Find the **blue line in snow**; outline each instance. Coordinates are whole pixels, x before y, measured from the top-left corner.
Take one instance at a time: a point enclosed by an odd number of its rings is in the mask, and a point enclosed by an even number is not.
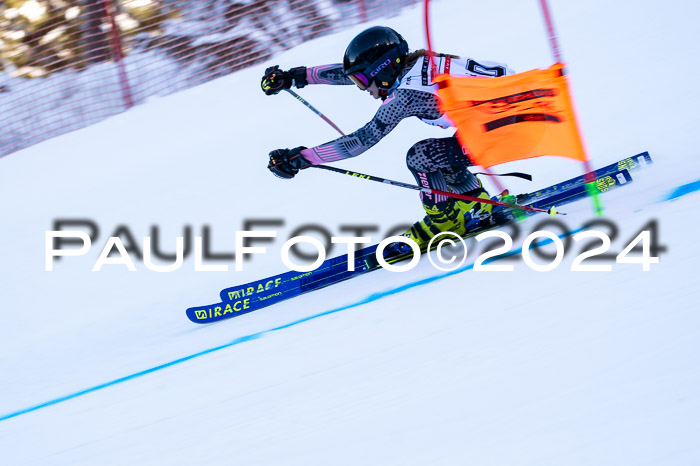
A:
[[[473,263],[449,272],[413,282],[390,290],[373,294],[361,300],[351,304],[316,314],[273,328],[249,335],[237,338],[226,344],[215,347],[157,366],[67,395],[17,411],[0,416],[0,421],[2,421],[47,407],[121,383],[209,354],[224,349],[234,346],[247,341],[258,339],[266,334],[292,327],[308,321],[363,305],[413,288],[431,283],[473,269]],[[672,200],[690,193],[700,190],[700,179],[699,180],[680,186],[670,193],[664,201]],[[523,249],[518,249],[502,256],[507,257],[520,254]],[[560,238],[583,231],[578,229],[559,236]],[[539,246],[547,244],[552,240],[544,240],[532,246]]]
[[[357,302],[300,319],[287,324],[238,338],[226,344],[205,350],[164,364],[95,386],[24,409],[0,416],[0,421],[2,421],[78,397],[105,388],[140,377],[220,350],[234,346],[247,341],[258,339],[266,334],[295,326],[308,321],[356,307],[420,286],[428,284],[473,269],[473,263],[449,272],[406,284],[396,288],[373,294]],[[669,201],[696,191],[700,190],[700,179],[678,187],[663,200]],[[521,253],[523,249],[518,249],[500,257],[509,257]],[[578,229],[559,236],[560,238],[580,232],[583,229]],[[534,244],[533,246],[541,246],[551,243],[551,240],[545,240]],[[488,260],[484,263],[493,262]]]
[[[410,289],[437,281],[473,269],[473,263],[454,270],[406,284],[396,288],[373,294],[357,302],[302,318],[280,326],[237,338],[228,343],[187,356],[126,376],[79,391],[26,408],[0,416],[0,422],[5,420],[35,411],[69,400],[158,371],[205,355],[249,341],[258,339],[266,334],[292,327],[308,321],[363,305]],[[500,256],[501,257],[508,257],[522,253],[522,248]],[[547,239],[533,244],[533,248],[551,243],[551,240]],[[560,238],[577,233],[583,229],[579,229],[560,235]],[[484,262],[486,263],[493,262],[493,258]]]
[[[667,196],[663,201],[669,201],[680,197],[696,191],[700,190],[700,180],[695,181],[678,187]]]

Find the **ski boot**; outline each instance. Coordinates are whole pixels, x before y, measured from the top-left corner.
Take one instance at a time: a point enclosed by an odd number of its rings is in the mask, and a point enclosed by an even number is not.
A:
[[[423,220],[417,222],[406,232],[402,236],[410,239],[417,243],[422,252],[426,251],[432,238],[444,232],[451,232],[462,236],[479,222],[487,221],[490,216],[492,205],[474,201],[466,201],[453,198],[449,199],[442,209],[437,206],[423,206],[427,213]],[[404,243],[398,242],[388,246],[384,251],[385,258],[412,252],[411,247]],[[482,199],[489,199],[488,193],[482,188],[478,188],[465,194]]]
[[[492,220],[492,216],[499,207],[492,204],[474,201],[459,201],[463,203],[468,210],[465,216],[465,231],[468,231],[474,228],[488,226]],[[478,198],[488,200],[498,200],[498,196],[491,198],[484,188],[480,186],[480,187],[464,194]]]

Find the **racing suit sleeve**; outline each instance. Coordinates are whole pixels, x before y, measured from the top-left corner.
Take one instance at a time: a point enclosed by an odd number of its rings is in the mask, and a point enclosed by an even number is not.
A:
[[[433,94],[409,89],[397,89],[384,101],[371,121],[354,132],[330,142],[314,147],[302,150],[301,155],[312,164],[317,165],[358,156],[373,146],[394,129],[400,121],[407,117],[414,116],[427,119],[439,119],[442,115],[438,107],[438,100]]]
[[[345,76],[342,64],[331,64],[307,68],[306,73],[306,77],[308,84],[319,84],[342,85],[354,85],[353,81],[349,78]]]

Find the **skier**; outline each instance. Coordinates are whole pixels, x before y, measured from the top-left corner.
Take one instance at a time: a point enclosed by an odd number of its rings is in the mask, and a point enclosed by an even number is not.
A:
[[[278,149],[270,152],[268,169],[279,178],[291,179],[301,170],[312,166],[357,156],[371,148],[392,130],[404,118],[415,116],[428,124],[448,128],[453,126],[447,117],[438,109],[437,84],[432,84],[432,76],[446,72],[461,76],[501,76],[514,73],[505,64],[491,62],[477,62],[472,59],[443,54],[434,55],[436,70],[432,70],[427,50],[420,50],[409,53],[408,44],[400,34],[388,27],[372,27],[358,34],[349,44],[344,54],[343,63],[306,68],[302,66],[283,71],[277,65],[267,68],[260,84],[266,95],[273,95],[293,86],[301,88],[309,84],[355,85],[383,102],[372,120],[357,131],[327,143],[311,148]],[[467,169],[471,164],[455,135],[443,138],[435,138],[419,141],[408,150],[406,164],[420,186],[463,194],[485,199],[489,198],[479,179]],[[421,202],[427,214],[424,219],[414,224],[404,235],[413,240],[423,249],[434,235],[447,231],[464,234],[471,219],[489,216],[493,205],[459,200],[450,197],[421,192]]]

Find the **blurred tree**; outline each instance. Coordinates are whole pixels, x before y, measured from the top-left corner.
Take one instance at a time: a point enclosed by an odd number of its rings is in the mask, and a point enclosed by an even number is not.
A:
[[[83,49],[87,64],[109,60],[111,56],[110,49],[109,40],[106,33],[103,29],[103,22],[107,15],[103,0],[82,0],[82,5],[84,9],[83,19],[80,23],[81,35],[81,44]]]
[[[119,29],[124,55],[133,50],[157,50],[177,59],[182,66],[204,66],[207,73],[226,73],[265,59],[277,51],[283,50],[357,21],[350,8],[352,4],[365,8],[369,5],[384,4],[386,9],[395,10],[397,4],[414,3],[418,0],[41,0],[0,0],[0,69],[14,76],[31,77],[47,75],[66,68],[81,69],[92,64],[112,60],[112,13]],[[342,21],[344,17],[351,18],[347,24]]]
[[[78,41],[80,37],[79,25],[74,21],[66,21],[66,3],[58,1],[49,1],[41,2],[33,0],[24,3],[20,10],[28,4],[40,5],[25,10],[29,16],[29,26],[24,31],[21,43],[26,45],[26,51],[19,59],[18,66],[34,68],[29,71],[36,75],[43,75],[69,66],[74,61],[78,47]],[[38,14],[33,17],[31,12],[35,12]],[[43,13],[38,15],[39,10]]]
[[[7,0],[0,3],[0,70],[12,71],[14,75],[29,77],[42,76],[68,67],[80,69],[91,64],[112,59],[109,34],[110,22],[107,16],[106,1],[111,2],[115,8],[122,36],[141,32],[158,31],[162,21],[173,15],[163,14],[157,1],[149,0]]]

